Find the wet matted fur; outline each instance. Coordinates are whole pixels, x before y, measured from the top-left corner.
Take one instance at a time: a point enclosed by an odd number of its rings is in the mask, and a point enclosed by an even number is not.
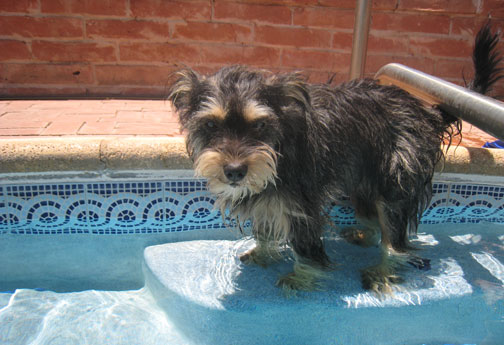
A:
[[[277,75],[240,66],[230,66],[210,76],[202,76],[189,69],[182,71],[173,86],[169,97],[177,111],[186,137],[187,148],[197,175],[207,179],[209,190],[216,195],[218,208],[240,223],[251,219],[258,246],[241,257],[244,262],[266,265],[278,246],[287,243],[295,253],[294,271],[278,280],[278,284],[287,289],[315,290],[330,263],[324,248],[322,234],[326,220],[322,210],[331,200],[349,198],[365,229],[356,233],[346,232],[345,237],[353,242],[370,245],[369,237],[380,241],[382,262],[361,272],[363,287],[379,292],[388,292],[400,280],[399,271],[406,261],[415,261],[408,239],[408,234],[415,233],[422,213],[431,199],[431,183],[436,163],[443,157],[442,144],[460,132],[460,121],[437,108],[427,106],[405,91],[395,86],[384,86],[371,79],[354,80],[337,86],[308,84],[298,73]],[[479,91],[496,80],[498,59],[494,59],[492,66],[486,66],[487,76],[477,75],[470,87]],[[476,44],[475,53],[476,68],[492,53],[492,49]],[[478,39],[497,38],[488,32]]]

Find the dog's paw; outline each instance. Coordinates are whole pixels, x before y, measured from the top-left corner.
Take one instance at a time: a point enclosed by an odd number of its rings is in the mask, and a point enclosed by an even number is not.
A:
[[[376,266],[370,267],[362,270],[361,275],[362,285],[364,289],[369,290],[375,293],[379,296],[381,296],[384,294],[391,294],[395,291],[399,290],[398,284],[405,282],[395,271],[390,269],[386,269],[381,265]]]
[[[322,280],[328,276],[322,269],[306,264],[296,263],[294,266],[294,271],[286,275],[279,278],[276,285],[282,288],[284,292],[287,296],[295,295],[296,291],[319,291],[325,289]]]
[[[276,286],[281,287],[286,296],[295,296],[297,291],[312,291],[321,290],[321,284],[314,279],[306,279],[306,277],[301,277],[292,272],[284,276],[280,277],[276,283]]]
[[[351,244],[358,245],[364,247],[369,247],[377,245],[378,242],[376,238],[373,233],[367,230],[364,230],[353,227],[349,227],[342,230],[340,234],[344,240]]]
[[[248,265],[254,264],[265,268],[275,259],[272,255],[268,253],[263,250],[258,249],[258,247],[256,247],[244,253],[239,256],[240,261],[245,264]]]

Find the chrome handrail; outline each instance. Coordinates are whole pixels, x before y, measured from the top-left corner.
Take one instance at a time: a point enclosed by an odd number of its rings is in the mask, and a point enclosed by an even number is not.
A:
[[[349,75],[349,80],[360,78],[363,76],[365,67],[367,48],[367,44],[369,33],[370,22],[372,2],[371,0],[358,0],[356,4],[355,15],[353,38],[351,60]]]
[[[376,73],[375,77],[381,84],[388,85],[396,85],[409,92],[427,103],[439,105],[444,111],[473,125],[499,139],[504,140],[504,103],[433,76],[427,74],[409,67],[396,63],[391,63],[384,66]]]

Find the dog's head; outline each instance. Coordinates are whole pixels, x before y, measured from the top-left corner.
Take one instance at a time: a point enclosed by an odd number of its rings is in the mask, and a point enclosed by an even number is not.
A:
[[[307,88],[298,74],[275,76],[264,72],[254,71],[238,66],[222,68],[217,74],[206,77],[202,76],[191,70],[185,70],[179,73],[179,78],[174,84],[169,96],[179,116],[182,128],[185,132],[188,152],[193,161],[196,174],[207,179],[210,191],[218,196],[235,203],[248,196],[259,193],[269,186],[276,184],[278,177],[278,161],[282,159],[284,146],[295,122],[296,117],[302,117],[309,103]]]

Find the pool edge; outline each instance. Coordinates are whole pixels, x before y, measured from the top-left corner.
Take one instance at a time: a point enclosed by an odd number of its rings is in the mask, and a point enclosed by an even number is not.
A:
[[[184,137],[148,136],[122,137],[104,136],[77,137],[45,137],[0,139],[0,173],[54,172],[65,171],[98,171],[96,172],[127,170],[180,170],[192,168],[192,163],[186,152]],[[504,150],[466,147],[450,147],[446,155],[445,161],[438,164],[437,170],[446,173],[455,173],[494,176],[504,176]]]

